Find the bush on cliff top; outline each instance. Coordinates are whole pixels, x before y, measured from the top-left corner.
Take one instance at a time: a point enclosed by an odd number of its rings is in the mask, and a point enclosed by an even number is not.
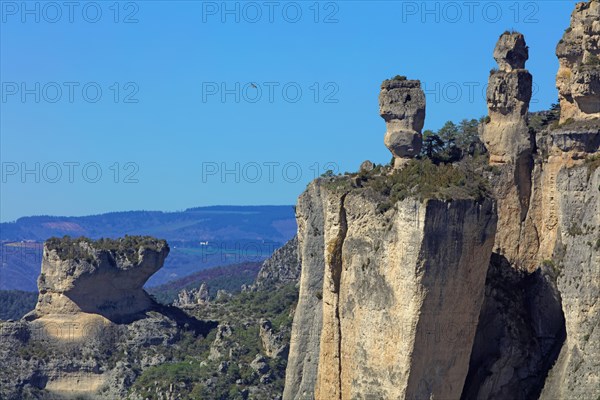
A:
[[[388,197],[391,204],[401,201],[409,197],[416,198],[420,200],[433,199],[449,200],[454,199],[468,199],[481,200],[489,195],[488,183],[483,177],[476,160],[470,159],[457,164],[444,164],[436,165],[428,159],[415,159],[408,162],[406,166],[390,175],[375,177],[369,181],[365,185]]]
[[[449,200],[458,199],[471,199],[479,201],[490,196],[489,182],[484,176],[489,173],[486,155],[474,157],[468,157],[457,163],[436,164],[427,158],[409,160],[400,170],[388,171],[381,167],[373,169],[373,171],[325,179],[322,184],[331,190],[351,191],[358,181],[359,187],[370,189],[387,198],[379,204],[378,208],[382,213],[394,206],[396,202],[409,198],[414,198],[422,201],[429,199]]]
[[[93,240],[85,237],[73,238],[66,236],[62,238],[53,237],[44,242],[49,250],[56,250],[59,256],[63,259],[84,259],[89,262],[94,258],[85,248],[81,246],[81,243],[86,243],[97,250],[102,250],[125,253],[136,253],[140,247],[158,251],[157,250],[167,245],[166,240],[161,240],[148,236],[131,236],[125,235],[126,237],[117,239],[103,238],[97,240]]]

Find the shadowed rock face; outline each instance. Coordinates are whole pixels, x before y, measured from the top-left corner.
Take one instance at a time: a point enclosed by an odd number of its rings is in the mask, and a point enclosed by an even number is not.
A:
[[[591,119],[600,117],[600,0],[591,1],[577,4],[575,9],[571,16],[571,21],[556,49],[556,54],[559,60],[560,66],[557,74],[556,85],[558,89],[561,108],[560,123],[566,122],[568,119],[581,120]]]
[[[57,315],[84,313],[99,314],[112,321],[126,320],[153,307],[154,302],[142,288],[151,275],[161,268],[169,251],[166,241],[147,238],[129,237],[113,241],[95,242],[81,239],[67,240],[63,239],[61,243],[46,242],[44,247],[41,274],[38,280],[39,296],[35,311],[29,318]]]
[[[565,322],[561,307],[560,295],[556,286],[556,273],[551,267],[545,267],[530,274],[515,270],[504,257],[493,253],[487,276],[485,290],[486,294],[479,318],[477,332],[472,352],[469,373],[463,389],[461,400],[511,399],[537,399],[543,386],[548,372],[556,359],[565,338]]]
[[[425,97],[418,80],[409,80],[393,79],[382,82],[379,100],[381,117],[385,120],[387,129],[384,142],[387,147],[396,159],[396,167],[403,165],[405,161],[418,155],[422,146],[422,138],[421,131],[424,125],[425,113]]]

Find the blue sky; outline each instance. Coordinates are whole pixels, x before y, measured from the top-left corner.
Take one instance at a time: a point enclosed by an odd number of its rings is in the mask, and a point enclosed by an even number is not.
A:
[[[0,221],[10,221],[25,215],[82,215],[121,210],[179,210],[195,206],[222,204],[293,204],[308,182],[327,169],[354,171],[365,158],[383,164],[392,157],[382,143],[386,125],[377,113],[380,81],[398,74],[423,81],[427,99],[426,129],[438,129],[445,121],[479,117],[486,114],[484,91],[490,69],[496,66],[491,53],[501,32],[514,29],[524,33],[531,52],[527,67],[535,78],[531,110],[545,109],[558,98],[554,83],[558,64],[554,49],[568,23],[575,1],[468,1],[210,2],[202,1],[72,2],[26,2],[2,1],[0,33],[0,156],[1,162]]]

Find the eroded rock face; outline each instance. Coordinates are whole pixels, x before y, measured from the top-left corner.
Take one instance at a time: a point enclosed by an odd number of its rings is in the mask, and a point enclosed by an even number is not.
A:
[[[529,55],[527,46],[523,35],[516,33],[511,34],[507,32],[501,36],[494,50],[494,58],[497,62],[500,70],[503,71],[509,72],[515,69],[524,69]]]
[[[542,268],[531,274],[514,269],[503,256],[493,253],[486,281],[485,294],[472,353],[470,369],[463,389],[462,400],[512,399],[538,399],[548,372],[554,363],[565,338],[565,328],[564,319],[561,309],[560,296],[556,284],[556,270],[549,265]]]
[[[38,280],[39,294],[37,306],[29,319],[48,316],[86,313],[100,315],[112,321],[126,320],[153,307],[154,302],[144,290],[143,286],[150,276],[161,268],[169,251],[166,241],[148,238],[129,237],[113,241],[99,242],[77,239],[57,239],[57,243],[51,240],[47,241],[44,246],[41,274]]]
[[[571,17],[571,21],[556,49],[556,54],[559,59],[560,66],[557,74],[556,85],[558,89],[561,108],[560,122],[563,123],[570,119],[579,120],[595,119],[600,117],[600,1],[593,0],[588,2],[578,3]]]
[[[297,236],[295,236],[282,247],[274,251],[273,255],[263,263],[255,281],[253,285],[251,285],[250,290],[263,290],[272,287],[278,287],[287,284],[296,283],[299,281],[301,268],[297,250],[298,246]]]
[[[294,315],[283,397],[287,399],[313,399],[314,391],[316,382],[320,347],[320,337],[323,324],[323,278],[325,273],[323,256],[324,252],[324,224],[325,212],[324,208],[328,201],[328,192],[322,192],[321,187],[312,183],[297,201],[296,216],[298,224],[298,253],[302,264],[298,305]]]
[[[174,306],[179,307],[192,307],[197,305],[206,304],[209,300],[209,294],[208,287],[204,281],[199,288],[189,290],[185,289],[178,293],[178,297],[173,304]]]
[[[259,323],[259,334],[265,354],[271,358],[287,358],[289,348],[289,344],[285,342],[283,332],[275,333],[273,330],[272,323],[267,319],[261,319]]]
[[[382,83],[379,99],[381,117],[385,120],[387,129],[384,142],[395,158],[396,167],[403,165],[405,161],[418,155],[422,146],[422,138],[421,131],[424,125],[425,113],[425,96],[418,80],[410,80],[396,78],[391,80],[387,80]]]
[[[540,398],[544,400],[552,400],[556,398],[582,398],[597,399],[600,395],[600,378],[597,372],[600,366],[600,288],[600,167],[592,171],[586,164],[562,169],[556,174],[558,233],[553,260],[558,273],[557,285],[560,292],[565,321],[567,336],[559,357],[549,375]]]
[[[310,265],[312,271],[302,270],[300,298],[294,322],[284,398],[291,399],[416,398],[459,398],[467,372],[472,343],[483,295],[485,277],[494,239],[496,224],[495,204],[490,200],[428,201],[424,203],[410,199],[397,203],[395,209],[382,214],[378,209],[379,202],[386,200],[373,195],[369,190],[356,189],[343,193],[323,187],[318,181],[311,184],[298,203],[299,242],[304,265]],[[307,313],[323,314],[320,321],[309,321]],[[312,275],[319,268],[320,282]],[[310,356],[302,351],[311,348]]]

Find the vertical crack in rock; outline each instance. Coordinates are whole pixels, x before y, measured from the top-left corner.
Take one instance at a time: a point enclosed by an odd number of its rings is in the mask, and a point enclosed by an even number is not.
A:
[[[517,189],[520,206],[520,221],[524,222],[528,213],[532,187],[532,174],[534,163],[532,155],[530,152],[523,152],[517,159],[515,167],[514,182]]]
[[[347,232],[347,223],[345,205],[345,200],[347,193],[344,193],[340,199],[338,220],[339,218],[339,228],[331,255],[330,265],[333,284],[334,302],[334,311],[337,335],[337,377],[338,395],[340,400],[343,398],[342,391],[342,331],[340,313],[340,289],[343,266],[343,247]]]
[[[336,313],[338,328],[338,333],[339,337],[338,344],[338,357],[339,391],[340,399],[343,399],[342,390],[342,334],[340,314],[340,287],[343,264],[342,250],[347,232],[347,223],[345,206],[344,202],[347,194],[346,192],[340,199],[340,230],[338,234],[338,240],[336,245],[335,268],[334,278],[335,282],[334,283],[335,291],[337,296]]]

